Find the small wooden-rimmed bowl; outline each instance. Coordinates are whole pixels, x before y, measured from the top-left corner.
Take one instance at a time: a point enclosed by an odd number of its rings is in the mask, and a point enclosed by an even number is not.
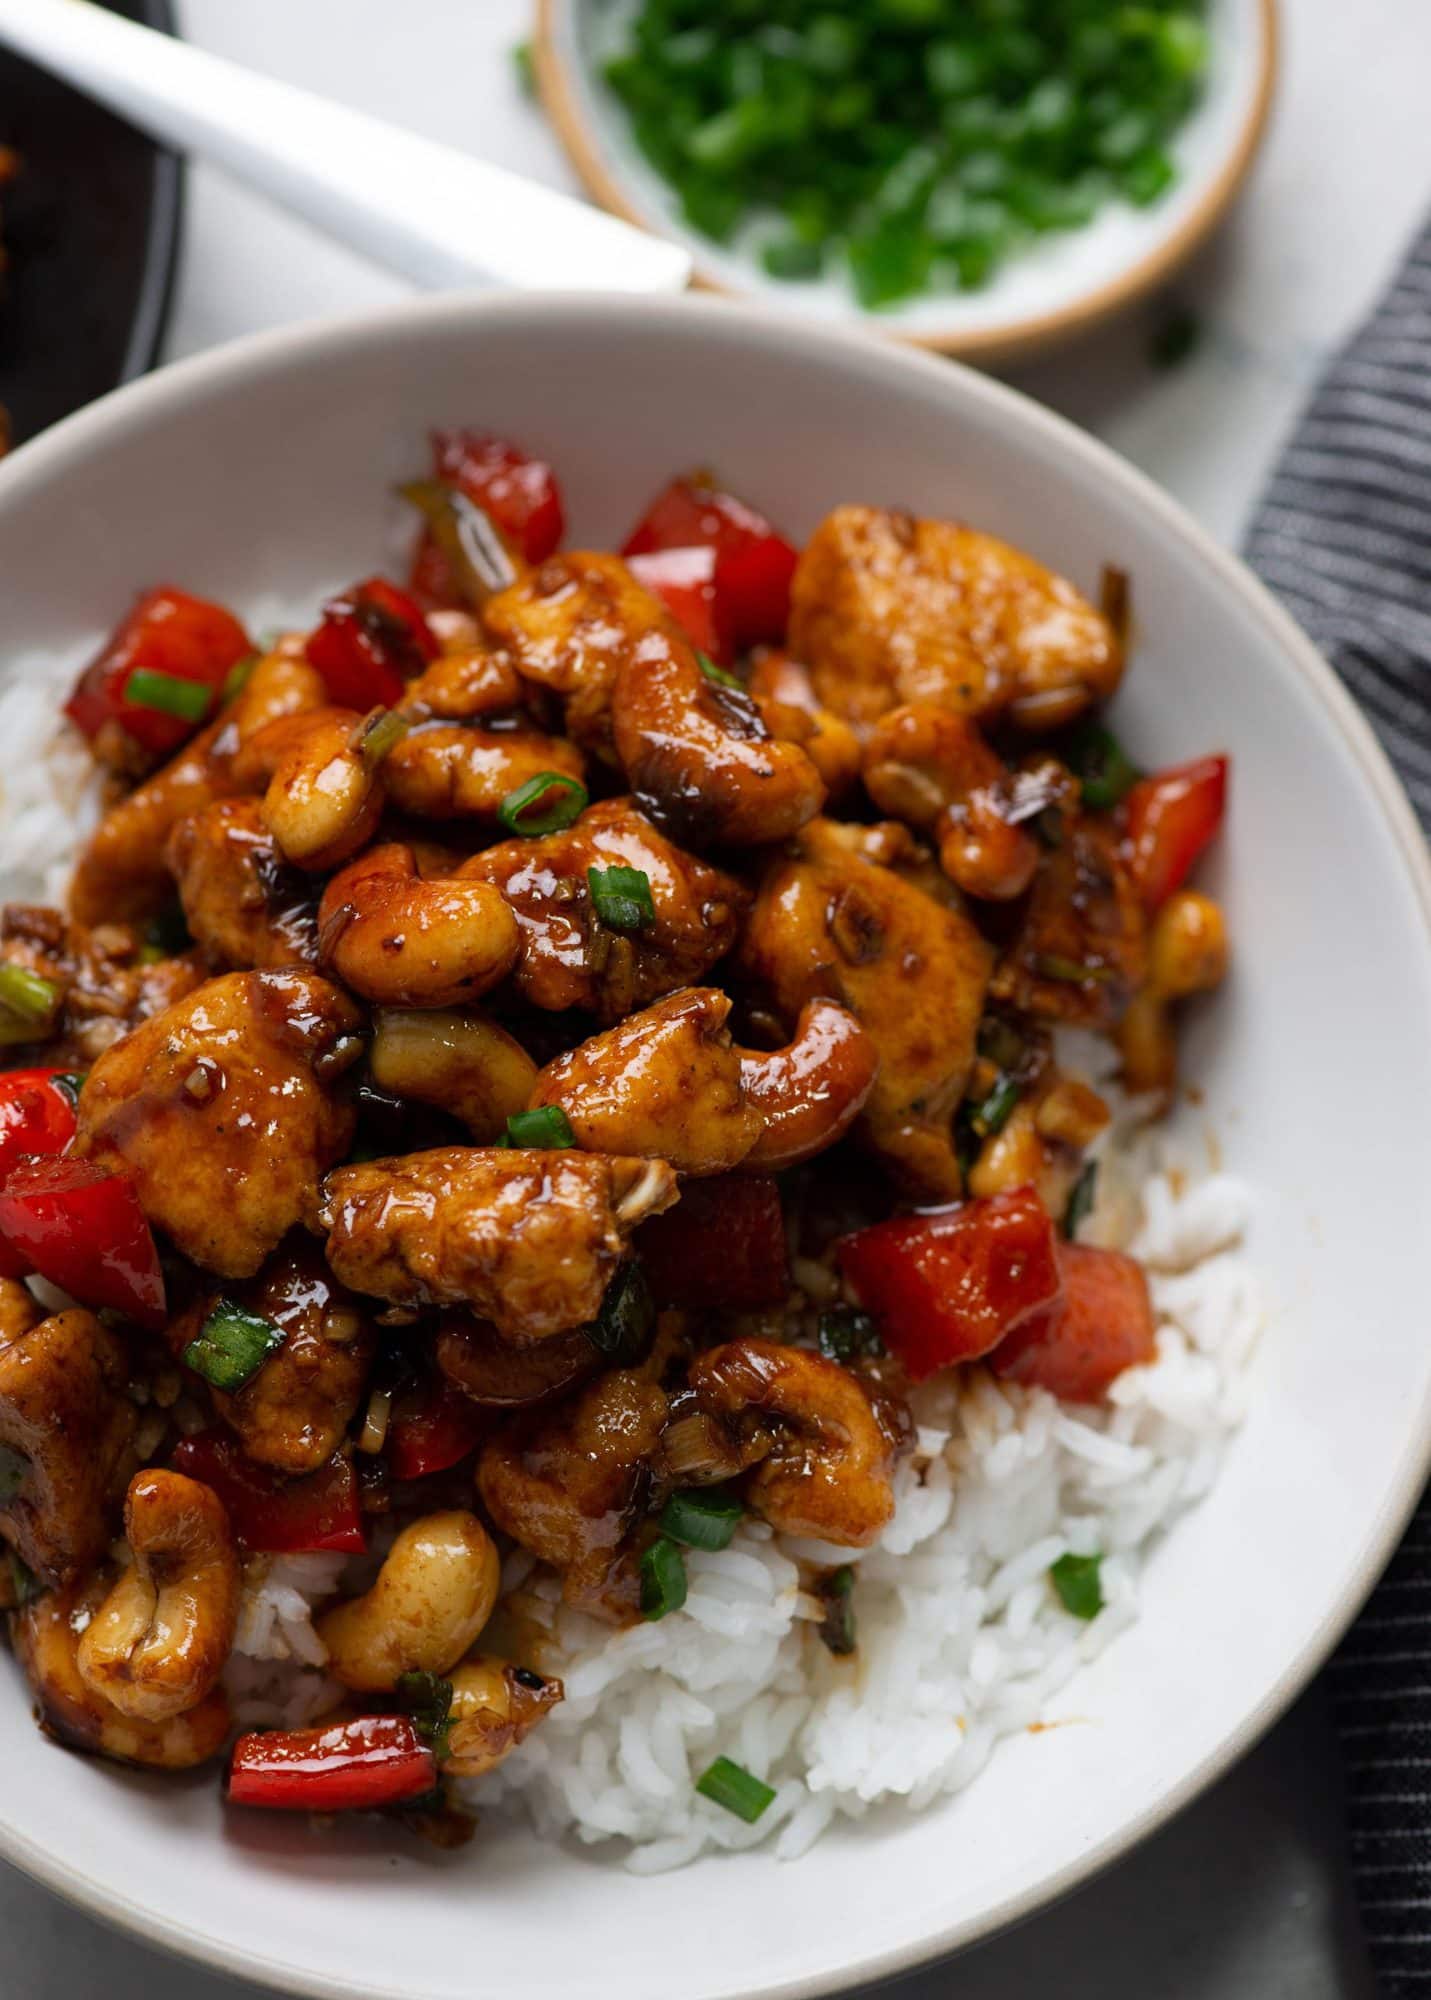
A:
[[[1276,0],[1214,0],[1210,12],[1212,66],[1204,98],[1175,141],[1179,178],[1166,195],[1147,210],[1113,202],[1086,228],[1047,236],[1006,264],[983,290],[923,296],[874,314],[861,309],[842,270],[811,284],[770,279],[749,249],[716,246],[683,223],[675,195],[637,149],[624,108],[604,85],[600,71],[632,10],[633,0],[537,0],[536,68],[544,104],[587,190],[610,212],[682,242],[695,257],[697,281],[710,289],[758,298],[778,309],[824,321],[857,319],[879,332],[969,360],[994,363],[1022,357],[1089,328],[1167,281],[1221,220],[1251,166],[1267,120],[1277,65]]]

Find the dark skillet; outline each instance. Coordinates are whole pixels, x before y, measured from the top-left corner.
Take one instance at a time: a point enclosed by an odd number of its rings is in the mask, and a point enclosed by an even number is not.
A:
[[[8,410],[15,443],[154,365],[169,301],[178,239],[181,181],[179,160],[61,82],[0,50],[0,139],[23,155],[23,175],[0,195],[8,267],[0,281],[0,401]],[[116,11],[154,27],[174,30],[170,0],[108,0]]]

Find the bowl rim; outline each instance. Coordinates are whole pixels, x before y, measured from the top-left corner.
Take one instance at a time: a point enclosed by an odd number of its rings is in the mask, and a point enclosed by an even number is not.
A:
[[[567,322],[662,331],[703,327],[808,357],[811,346],[862,375],[872,394],[905,378],[922,382],[931,394],[970,401],[1124,495],[1194,557],[1212,584],[1233,596],[1291,664],[1374,794],[1422,916],[1422,945],[1431,952],[1431,852],[1391,763],[1344,685],[1303,632],[1239,558],[1221,546],[1173,499],[1105,444],[1023,394],[978,372],[843,326],[811,327],[747,303],[691,296],[654,300],[617,293],[446,294],[253,334],[189,358],[114,391],[19,448],[0,464],[0,520],[34,488],[68,475],[93,448],[141,434],[151,414],[175,412],[210,389],[273,376],[318,357],[399,343],[410,331],[479,333],[489,324],[513,321],[541,330]],[[973,1916],[872,1953],[832,1974],[816,1973],[746,1990],[746,2000],[811,2000],[918,1970],[1035,1914],[1099,1874],[1178,1814],[1236,1763],[1302,1692],[1337,1644],[1392,1555],[1431,1472],[1431,1395],[1429,1390],[1354,1566],[1341,1578],[1314,1632],[1252,1710],[1175,1784],[1085,1853]],[[413,1996],[240,1951],[165,1913],[105,1888],[15,1827],[0,1799],[0,1855],[48,1889],[149,1946],[271,1988],[316,2000],[413,2000]]]
[[[977,331],[912,329],[881,321],[878,314],[852,311],[850,321],[887,340],[968,361],[1003,364],[1028,359],[1115,316],[1165,283],[1199,248],[1222,221],[1253,166],[1267,127],[1281,64],[1281,31],[1277,0],[1256,0],[1259,43],[1257,74],[1242,124],[1203,194],[1176,229],[1167,232],[1127,268],[1060,307],[1026,314]],[[541,102],[569,160],[588,193],[607,211],[650,233],[652,217],[631,198],[625,178],[611,162],[594,123],[586,117],[579,87],[561,53],[560,24],[579,0],[537,0],[531,53]],[[693,283],[699,288],[719,295],[755,300],[764,294],[731,286],[695,251]],[[795,315],[806,326],[830,324]]]

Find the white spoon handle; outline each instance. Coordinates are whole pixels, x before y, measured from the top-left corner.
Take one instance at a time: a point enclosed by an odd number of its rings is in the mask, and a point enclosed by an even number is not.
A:
[[[157,138],[207,158],[327,233],[427,289],[451,288],[482,279],[528,288],[678,291],[690,278],[690,259],[683,250],[520,176],[290,85],[267,78],[117,16],[87,0],[0,0],[0,40],[100,100]]]

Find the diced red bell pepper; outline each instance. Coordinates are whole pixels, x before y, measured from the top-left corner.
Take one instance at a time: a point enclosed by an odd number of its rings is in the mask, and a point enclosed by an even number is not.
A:
[[[511,550],[528,564],[540,564],[559,547],[566,526],[561,493],[551,465],[530,457],[507,440],[477,432],[458,430],[432,433],[434,477],[457,487],[486,512]],[[410,586],[417,595],[441,605],[465,608],[465,599],[453,580],[449,564],[430,533],[423,534],[410,573]]]
[[[783,639],[788,624],[791,586],[799,553],[760,513],[699,475],[675,480],[658,496],[621,551],[628,560],[655,552],[709,546],[716,554],[714,585],[719,627],[736,650]]]
[[[657,1305],[751,1311],[783,1302],[791,1289],[786,1237],[779,1185],[770,1175],[732,1174],[684,1182],[678,1205],[641,1225],[633,1239]]]
[[[1129,794],[1126,804],[1126,832],[1129,867],[1146,908],[1155,912],[1182,884],[1223,823],[1230,760],[1225,756],[1211,756],[1157,773],[1140,781]]]
[[[375,706],[391,707],[401,700],[406,683],[437,657],[438,649],[420,605],[405,591],[383,579],[372,576],[329,600],[323,607],[322,622],[306,643],[306,659],[321,673],[331,702],[364,712]]]
[[[165,1322],[165,1285],[154,1239],[131,1180],[83,1160],[66,1157],[22,1157],[10,1165],[0,1186],[0,1240],[31,1269],[57,1285],[88,1307],[114,1309],[155,1330]]]
[[[1015,1327],[1057,1299],[1061,1285],[1054,1225],[1033,1188],[1023,1189],[884,1222],[844,1238],[837,1247],[838,1264],[865,1308],[876,1318],[883,1340],[916,1382],[947,1366],[976,1360],[994,1349]]]
[[[180,746],[207,717],[205,712],[192,719],[128,700],[126,690],[132,674],[142,670],[197,684],[217,695],[232,668],[254,648],[242,625],[224,608],[166,585],[143,594],[82,675],[64,711],[91,742],[108,722],[117,723],[132,741],[156,758]]]
[[[710,547],[689,547],[630,557],[627,565],[639,582],[663,602],[692,644],[718,664],[730,664],[734,651],[718,615],[715,577],[718,557]]]
[[[1058,1253],[1065,1291],[1059,1303],[1025,1321],[994,1351],[989,1363],[997,1374],[1020,1383],[1042,1387],[1062,1399],[1077,1402],[1098,1402],[1123,1369],[1151,1360],[1155,1351],[1154,1319],[1145,1273],[1136,1260],[1123,1254],[1086,1245],[1063,1244]]]
[[[446,1471],[467,1456],[491,1427],[490,1419],[478,1405],[447,1383],[428,1379],[396,1396],[390,1415],[384,1449],[392,1478],[407,1482]]]
[[[217,1428],[181,1439],[171,1455],[172,1468],[209,1486],[224,1504],[238,1543],[251,1552],[286,1554],[325,1551],[361,1553],[367,1548],[356,1473],[350,1460],[339,1454],[314,1473],[289,1480],[251,1461],[233,1436]]]
[[[62,1153],[73,1139],[76,1124],[75,1093],[78,1080],[65,1072],[41,1067],[0,1073],[0,1182],[11,1164],[23,1155],[52,1156]],[[20,1277],[32,1269],[25,1257],[0,1240],[0,1277]],[[56,1080],[67,1076],[68,1087]]]
[[[436,1757],[407,1716],[366,1716],[341,1724],[294,1731],[269,1731],[242,1736],[233,1747],[228,1793],[231,1803],[272,1809],[314,1812],[381,1809],[409,1801],[433,1790],[437,1782]]]

